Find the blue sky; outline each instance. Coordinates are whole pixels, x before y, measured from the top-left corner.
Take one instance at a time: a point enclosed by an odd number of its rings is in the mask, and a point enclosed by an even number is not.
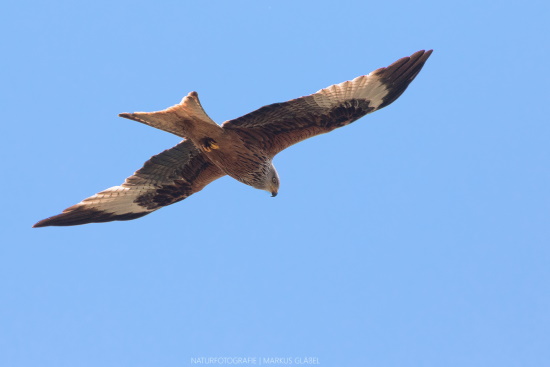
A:
[[[0,366],[193,366],[192,357],[220,357],[295,358],[315,357],[322,366],[540,366],[550,364],[550,194],[549,104],[550,8],[547,1],[393,1],[389,2],[259,1],[160,2],[124,1],[68,2],[16,1],[3,6],[1,96],[4,123],[0,125],[4,200],[0,253]],[[271,103],[288,100],[367,73],[423,48],[436,50],[416,80],[397,102],[344,128],[293,146],[275,158],[282,184],[277,199],[229,178],[220,179],[189,199],[134,221],[59,228],[31,229],[32,224],[110,186],[118,185],[153,155],[178,143],[177,137],[116,116],[122,112],[159,110],[178,102],[188,92],[196,90],[207,113],[219,123]]]

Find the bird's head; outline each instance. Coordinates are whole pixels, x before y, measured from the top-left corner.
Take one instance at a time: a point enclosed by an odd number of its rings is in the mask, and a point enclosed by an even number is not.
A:
[[[267,176],[267,180],[265,190],[271,193],[273,197],[277,196],[279,188],[279,177],[277,172],[274,166],[272,164],[271,166]]]

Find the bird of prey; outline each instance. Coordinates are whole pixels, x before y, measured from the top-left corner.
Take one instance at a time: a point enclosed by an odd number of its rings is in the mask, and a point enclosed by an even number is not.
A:
[[[432,52],[421,50],[392,64],[351,80],[325,88],[313,94],[281,103],[271,104],[238,118],[224,122],[221,126],[210,119],[201,106],[196,92],[189,93],[180,103],[162,111],[150,112],[123,113],[119,116],[140,122],[185,138],[179,144],[154,156],[122,184],[102,191],[64,210],[61,214],[39,221],[33,227],[78,225],[82,224],[136,219],[163,207],[180,201],[199,191],[218,178],[228,175],[241,182],[276,196],[279,188],[279,176],[272,162],[275,155],[289,146],[316,135],[328,132],[351,123],[367,114],[388,106],[400,96],[420,71]]]

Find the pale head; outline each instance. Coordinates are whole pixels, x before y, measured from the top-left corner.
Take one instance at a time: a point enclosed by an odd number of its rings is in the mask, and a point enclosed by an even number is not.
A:
[[[272,164],[268,176],[269,184],[269,188],[267,191],[271,193],[273,197],[277,196],[279,188],[280,182],[278,174],[274,166]]]
[[[272,198],[273,197],[277,196],[279,188],[280,183],[278,174],[273,164],[269,164],[269,166],[264,166],[263,175],[262,173],[260,182],[257,178],[251,186],[261,190],[264,190],[272,194]]]

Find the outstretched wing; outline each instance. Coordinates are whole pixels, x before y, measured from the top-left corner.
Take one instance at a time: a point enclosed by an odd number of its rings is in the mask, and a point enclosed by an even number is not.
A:
[[[152,157],[142,168],[126,179],[122,185],[110,188],[92,196],[75,205],[64,210],[61,214],[40,221],[32,227],[57,226],[67,226],[98,222],[105,222],[119,220],[129,220],[138,218],[148,214],[160,208],[182,200],[204,188],[209,183],[225,175],[220,169],[208,161],[201,152],[197,150],[191,141],[185,140],[174,147]]]
[[[316,135],[329,132],[339,127],[347,125],[365,115],[389,105],[401,95],[420,71],[432,52],[421,50],[408,57],[403,58],[384,68],[378,69],[369,74],[321,90],[314,94],[285,102],[268,105],[236,119],[225,122],[222,127],[239,131],[240,135],[251,140],[273,155],[296,143]]]

